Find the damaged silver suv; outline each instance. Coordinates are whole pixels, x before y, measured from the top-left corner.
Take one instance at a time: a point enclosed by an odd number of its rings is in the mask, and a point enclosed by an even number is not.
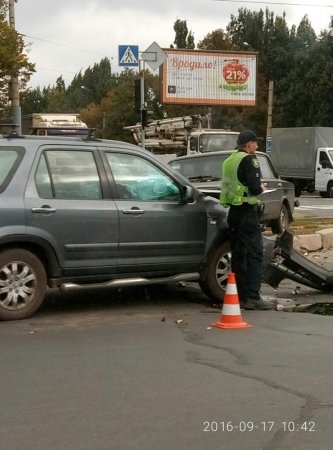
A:
[[[193,280],[199,281],[204,293],[216,299],[222,299],[229,266],[223,258],[228,250],[227,212],[215,199],[205,196],[176,171],[159,161],[150,153],[136,146],[116,141],[99,140],[91,137],[56,137],[18,136],[14,133],[0,136],[0,320],[24,319],[35,313],[43,302],[47,288],[71,289],[80,286],[122,286]]]

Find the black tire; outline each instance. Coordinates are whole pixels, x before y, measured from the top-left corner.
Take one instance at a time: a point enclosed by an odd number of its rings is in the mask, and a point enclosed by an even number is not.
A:
[[[208,268],[204,279],[200,280],[199,284],[204,294],[215,301],[223,302],[229,272],[231,271],[231,261],[230,244],[228,240],[216,248],[210,256],[207,262]]]
[[[285,231],[289,229],[290,225],[290,221],[291,221],[288,208],[285,204],[282,204],[281,210],[280,211],[280,215],[278,219],[272,220],[271,225],[271,227],[273,234],[282,235]]]
[[[47,284],[47,279],[45,270],[40,260],[31,252],[21,249],[12,249],[0,252],[0,320],[16,320],[28,318],[34,314],[39,308],[44,300]]]
[[[328,185],[327,192],[327,197],[329,198],[333,198],[333,183],[330,182]]]
[[[319,193],[322,198],[328,198],[328,194],[327,191],[320,191]]]
[[[300,186],[296,183],[294,185],[295,193],[295,197],[300,197],[302,193],[302,187]]]

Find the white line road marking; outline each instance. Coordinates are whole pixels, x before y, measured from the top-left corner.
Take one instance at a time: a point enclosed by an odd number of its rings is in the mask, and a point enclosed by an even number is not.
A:
[[[314,210],[318,209],[325,210],[331,210],[333,209],[333,205],[323,205],[309,206],[303,205],[305,206],[299,206],[295,209],[298,210],[302,209],[307,210]]]

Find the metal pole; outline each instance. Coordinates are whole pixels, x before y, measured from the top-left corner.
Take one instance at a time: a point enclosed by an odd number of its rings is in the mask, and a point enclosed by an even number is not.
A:
[[[272,127],[272,123],[273,103],[273,99],[274,81],[272,80],[269,81],[268,101],[268,107],[267,126],[267,136],[271,136]]]
[[[12,122],[17,125],[17,133],[20,134],[22,133],[21,120],[21,110],[19,98],[19,81],[17,76],[11,76],[11,100],[12,118]],[[14,0],[9,0],[9,22],[10,28],[15,29],[15,19]]]
[[[141,114],[141,147],[145,149],[145,132],[143,124],[143,116],[145,107],[145,103],[144,82],[144,74],[145,64],[144,60],[139,59],[140,75],[140,98],[141,108],[140,106]]]

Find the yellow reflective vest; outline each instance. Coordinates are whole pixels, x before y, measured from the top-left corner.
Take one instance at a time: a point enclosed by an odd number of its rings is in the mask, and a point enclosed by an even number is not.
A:
[[[226,207],[232,205],[242,205],[244,202],[252,205],[260,204],[261,202],[257,196],[251,195],[249,194],[248,187],[242,184],[238,179],[237,174],[239,165],[243,158],[249,155],[245,152],[235,151],[224,162],[222,166],[222,179],[220,199],[221,204]]]

